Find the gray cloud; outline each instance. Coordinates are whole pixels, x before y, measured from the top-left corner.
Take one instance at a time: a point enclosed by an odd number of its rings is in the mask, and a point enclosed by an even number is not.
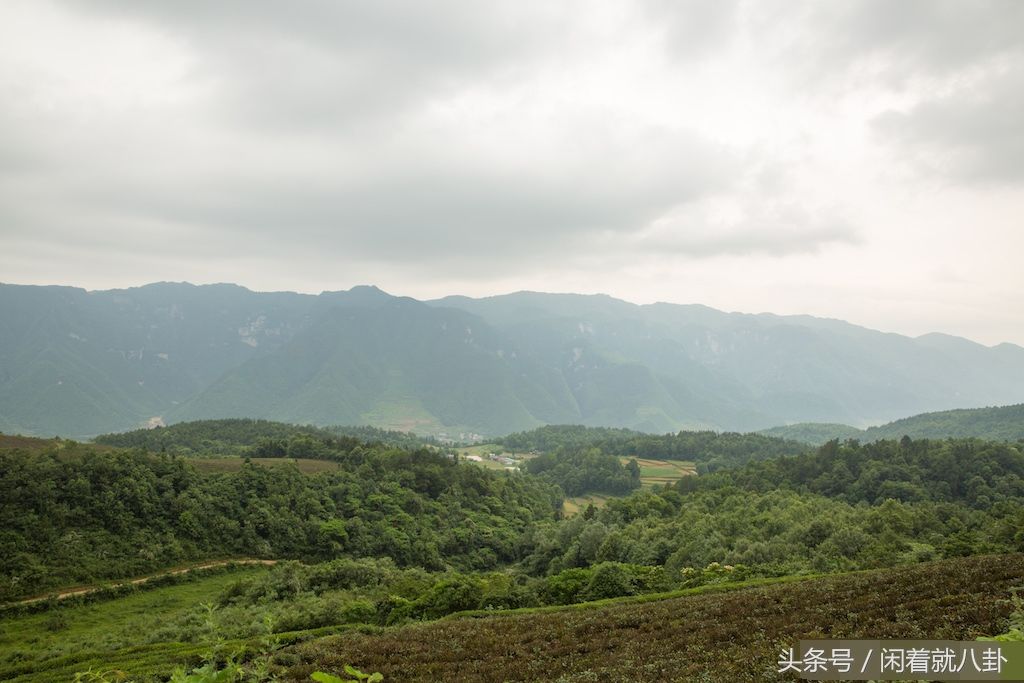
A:
[[[693,258],[720,256],[760,256],[781,257],[799,254],[816,254],[829,245],[862,245],[863,237],[859,229],[830,210],[809,210],[794,204],[748,199],[735,208],[728,219],[716,216],[715,208],[700,204],[684,207],[667,221],[644,234],[633,236],[631,246],[638,251]]]
[[[784,224],[766,223],[740,230],[732,230],[719,234],[658,244],[647,245],[660,253],[670,253],[694,257],[702,257],[726,255],[735,256],[764,256],[781,257],[802,254],[817,254],[825,247],[835,245],[857,245],[863,243],[856,228],[843,223],[825,224]]]
[[[428,3],[406,2],[365,3],[325,0],[285,3],[262,0],[216,2],[135,2],[128,4],[107,0],[66,3],[69,9],[101,16],[128,16],[158,29],[191,48],[200,57],[190,77],[213,88],[222,113],[230,122],[307,134],[312,129],[334,128],[399,117],[430,99],[449,94],[478,79],[501,79],[504,71],[514,71],[540,59],[562,39],[558,14],[535,11],[515,2],[483,3],[455,0]]]
[[[121,286],[149,278],[235,279],[252,286],[319,288],[372,280],[408,294],[453,282],[468,293],[551,284],[651,299],[666,287],[685,293],[705,279],[722,306],[771,309],[764,283],[788,279],[802,297],[818,291],[797,281],[829,278],[858,293],[864,279],[851,262],[900,263],[875,286],[899,288],[924,266],[940,267],[964,254],[956,235],[929,243],[927,255],[898,251],[928,242],[935,216],[906,199],[929,177],[913,172],[901,188],[880,181],[894,156],[941,172],[981,206],[992,180],[1019,182],[1024,162],[1016,120],[1024,114],[1019,62],[1024,4],[1016,2],[891,1],[571,0],[568,4],[442,0],[437,3],[305,1],[9,0],[0,7],[0,266],[7,279],[92,284],[114,272]],[[1017,269],[963,274],[1017,292]],[[743,272],[721,284],[721,256]],[[1008,243],[995,211],[989,238]],[[1010,216],[1020,198],[1001,195]]]
[[[543,117],[519,121],[514,99],[494,105],[494,140],[512,133],[518,140],[495,146],[491,140],[431,121],[430,109],[436,102],[480,89],[500,95],[506,80],[513,88],[561,51],[571,50],[572,15],[510,3],[495,5],[468,2],[363,4],[314,1],[297,8],[270,2],[120,3],[96,0],[65,5],[83,18],[138,21],[188,50],[193,61],[186,78],[203,93],[203,108],[178,122],[171,110],[152,117],[90,120],[70,132],[32,125],[34,162],[46,171],[23,179],[6,212],[9,226],[25,234],[108,248],[126,248],[145,232],[148,245],[178,252],[193,243],[208,252],[214,244],[230,252],[275,248],[348,259],[385,259],[413,264],[424,258],[453,263],[485,259],[494,271],[515,271],[525,258],[537,263],[558,258],[567,248],[587,249],[590,234],[630,235],[672,207],[727,188],[737,171],[735,153],[690,131],[616,119],[599,110],[564,105]],[[721,17],[711,11],[688,29],[699,35],[702,23],[721,24]],[[63,211],[53,209],[53,197],[58,195]]]
[[[740,4],[739,0],[720,0],[716,2],[708,2],[701,0],[647,0],[641,5],[646,9],[649,20],[661,29],[665,50],[675,58],[686,60],[703,57],[720,50],[737,35]]]
[[[987,74],[971,85],[956,89],[952,93],[924,100],[906,112],[889,112],[875,119],[874,128],[878,136],[895,145],[917,165],[930,172],[942,174],[950,178],[971,182],[988,183],[1016,182],[1024,180],[1024,129],[1019,122],[1024,121],[1024,59],[1018,59],[1003,68]]]
[[[1005,52],[1019,50],[1024,23],[1024,4],[1013,0],[979,0],[968,2],[957,0],[864,0],[841,2],[797,2],[780,0],[750,5],[750,20],[755,30],[768,34],[767,43],[792,72],[817,83],[826,89],[879,80],[891,86],[906,87],[915,77],[948,75]]]
[[[561,154],[539,156],[536,168],[522,167],[522,160],[464,158],[447,150],[378,148],[375,163],[333,175],[314,162],[315,170],[284,164],[247,173],[196,170],[195,177],[164,183],[160,170],[133,177],[135,162],[84,178],[74,174],[62,190],[82,210],[74,221],[58,228],[62,240],[103,243],[105,234],[114,244],[126,241],[114,225],[152,225],[154,221],[179,228],[164,234],[173,242],[183,233],[205,234],[228,250],[264,249],[278,240],[301,251],[306,244],[312,254],[414,262],[425,258],[451,263],[487,257],[497,268],[514,270],[522,265],[517,259],[558,259],[569,244],[586,246],[587,236],[596,232],[629,235],[671,207],[723,188],[735,163],[722,150],[690,135],[651,130],[632,135],[612,135],[600,129],[587,131],[579,121],[573,130],[566,130],[561,143],[567,147],[586,146],[586,139],[596,135],[602,140],[581,157]],[[54,217],[43,201],[29,219],[39,231],[54,233]],[[347,151],[362,159],[373,155],[375,145]],[[636,154],[633,149],[659,148],[659,155]]]

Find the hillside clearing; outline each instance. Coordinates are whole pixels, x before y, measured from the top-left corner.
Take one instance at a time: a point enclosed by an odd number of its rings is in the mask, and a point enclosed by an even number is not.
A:
[[[642,486],[648,487],[661,486],[665,484],[671,484],[686,476],[696,476],[697,472],[695,464],[689,461],[680,461],[645,458],[635,458],[640,468]],[[626,465],[632,458],[620,455],[620,461]]]
[[[612,497],[600,494],[589,494],[587,495],[566,498],[563,502],[563,516],[570,517],[583,511],[591,504],[598,508],[603,508]]]

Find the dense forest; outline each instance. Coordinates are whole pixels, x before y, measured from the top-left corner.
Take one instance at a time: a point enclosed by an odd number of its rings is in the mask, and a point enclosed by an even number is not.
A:
[[[391,557],[400,567],[413,565],[435,570],[450,566],[466,569],[488,569],[516,560],[518,539],[535,522],[554,518],[560,508],[561,490],[542,480],[461,466],[448,457],[428,449],[407,450],[359,443],[328,452],[342,467],[336,471],[305,476],[292,466],[268,468],[245,462],[235,473],[200,473],[183,457],[137,450],[108,453],[88,452],[69,458],[56,451],[30,453],[18,450],[0,453],[0,513],[6,524],[0,535],[0,590],[5,598],[34,593],[59,585],[129,576],[188,560],[227,556],[292,557],[313,560],[344,556]],[[292,442],[325,445],[298,433]]]
[[[953,503],[986,510],[995,505],[1018,502],[1024,497],[1024,459],[1020,445],[974,439],[918,440],[905,437],[898,441],[882,441],[865,444],[831,441],[812,453],[794,457],[754,463],[732,471],[713,474],[696,481],[688,481],[682,486],[704,489],[733,486],[760,492],[784,489],[827,496],[853,503],[865,502],[876,505],[889,499],[906,502],[929,501]]]
[[[259,442],[274,443],[286,442],[302,436],[322,444],[324,453],[347,450],[359,442],[406,448],[414,448],[438,444],[434,439],[405,432],[386,430],[368,426],[337,426],[322,428],[310,425],[294,425],[266,420],[232,418],[178,423],[173,425],[98,436],[94,439],[95,443],[125,448],[137,448],[155,452],[183,455],[252,455],[254,446]]]
[[[324,561],[340,557],[388,557],[399,567],[468,571],[510,568],[535,578],[609,563],[662,568],[671,573],[702,571],[712,564],[742,565],[749,576],[876,567],[940,557],[1024,549],[1024,457],[1016,445],[970,440],[829,443],[816,451],[765,460],[771,450],[789,454],[792,443],[764,437],[696,432],[656,437],[616,430],[551,429],[511,439],[557,448],[527,461],[525,473],[496,472],[459,462],[434,448],[396,448],[318,429],[255,421],[190,424],[102,439],[106,443],[153,446],[112,452],[12,451],[0,453],[0,513],[9,521],[0,539],[5,597],[24,595],[66,583],[127,576],[192,559],[239,555]],[[614,453],[697,459],[705,464],[742,461],[743,445],[748,444],[746,465],[681,479],[673,486],[639,491],[580,516],[560,521],[560,498],[588,490],[625,495],[640,485],[635,461],[624,465]],[[235,472],[203,473],[177,453],[221,451],[255,457],[330,459],[341,468],[306,476],[293,467],[266,468],[245,461]]]
[[[525,465],[526,471],[558,484],[569,497],[591,492],[598,492],[616,495],[624,495],[641,486],[640,469],[636,461],[632,459],[624,466],[615,455],[602,452],[599,448],[560,448],[528,460]]]
[[[532,451],[545,452],[552,451],[560,447],[586,447],[613,440],[624,440],[644,436],[642,432],[622,428],[592,427],[577,425],[546,425],[529,431],[510,434],[496,441],[512,451]]]
[[[691,461],[696,463],[699,472],[709,472],[725,467],[734,467],[747,462],[803,453],[810,449],[806,444],[759,434],[704,431],[685,431],[660,435],[646,434],[629,430],[571,425],[553,425],[510,435],[499,441],[509,450],[551,452],[561,448],[574,449],[595,448],[607,454],[630,457]]]
[[[758,433],[778,438],[788,439],[816,446],[821,445],[833,439],[843,441],[851,439],[863,439],[864,430],[844,424],[832,423],[817,423],[809,422],[778,426],[759,431]]]

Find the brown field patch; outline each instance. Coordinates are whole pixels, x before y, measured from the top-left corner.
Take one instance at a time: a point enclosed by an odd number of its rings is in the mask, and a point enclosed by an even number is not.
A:
[[[302,662],[288,668],[285,680],[306,681],[312,671],[340,672],[346,663],[368,672],[382,671],[385,681],[649,681],[711,681],[752,682],[793,680],[777,672],[778,653],[803,638],[937,639],[970,640],[1005,629],[1011,608],[1010,589],[1024,582],[1024,554],[956,559],[905,567],[660,600],[480,618],[457,618],[393,629],[377,635],[352,633],[313,641],[289,648]]]

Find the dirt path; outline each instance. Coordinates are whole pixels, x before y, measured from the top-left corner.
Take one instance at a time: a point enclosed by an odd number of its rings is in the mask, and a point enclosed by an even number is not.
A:
[[[122,586],[143,584],[155,579],[167,576],[183,574],[198,570],[213,568],[230,564],[253,565],[262,565],[271,566],[276,564],[278,560],[246,558],[244,559],[211,561],[171,570],[144,577],[128,580],[102,587],[98,586],[89,586],[70,589],[35,597],[25,599],[6,604],[13,605],[25,605],[45,601],[53,598],[60,600],[75,596],[83,595],[99,591],[109,587],[117,588]]]

